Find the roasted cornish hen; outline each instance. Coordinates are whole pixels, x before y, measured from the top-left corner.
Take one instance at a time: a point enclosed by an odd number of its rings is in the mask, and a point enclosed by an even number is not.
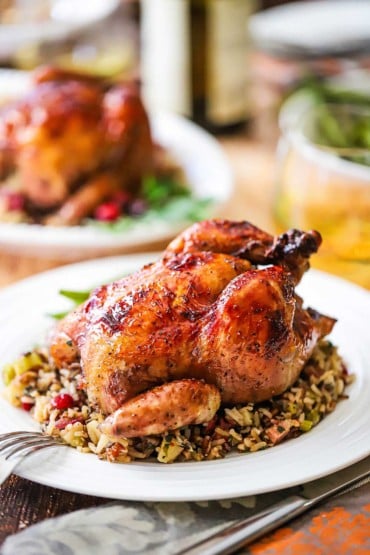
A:
[[[317,232],[290,231],[275,238],[246,222],[211,220],[193,225],[171,243],[160,260],[127,277],[96,289],[85,303],[59,323],[50,340],[51,354],[59,366],[80,358],[89,401],[107,416],[101,428],[109,435],[131,437],[155,434],[189,424],[209,421],[222,403],[233,404],[264,400],[284,391],[295,381],[318,340],[330,332],[335,321],[311,309],[304,309],[294,289],[306,269],[310,255],[318,249],[322,239]]]
[[[42,68],[35,73],[33,89],[24,98],[4,107],[0,113],[0,178],[3,182],[10,176],[15,176],[19,189],[33,209],[45,214],[54,214],[44,223],[77,224],[83,217],[89,215],[96,206],[116,191],[140,182],[141,178],[152,172],[154,151],[147,114],[134,85],[123,85],[107,86],[98,80],[52,68]]]

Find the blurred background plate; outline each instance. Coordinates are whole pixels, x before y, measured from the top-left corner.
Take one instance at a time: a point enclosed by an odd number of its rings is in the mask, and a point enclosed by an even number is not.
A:
[[[77,2],[73,0],[46,0],[42,2],[20,2],[6,10],[6,8],[1,8],[0,41],[0,59],[6,59],[26,43],[45,41],[55,41],[63,39],[74,33],[79,32],[102,20],[110,15],[119,5],[119,0],[88,0],[88,11],[84,2]]]
[[[189,224],[189,220],[166,220],[158,218],[159,220],[139,221],[123,232],[112,232],[91,226],[55,227],[25,224],[0,223],[0,248],[14,254],[57,259],[61,262],[141,249],[145,246],[168,241]],[[156,114],[151,117],[151,123],[154,139],[168,150],[183,169],[190,187],[195,197],[209,199],[210,203],[208,208],[209,216],[215,216],[223,204],[230,198],[233,187],[233,175],[228,161],[222,149],[214,138],[201,128],[180,116],[172,114]]]
[[[249,30],[254,41],[259,46],[282,55],[289,53],[294,49],[297,56],[315,55],[319,56],[330,53],[329,55],[353,52],[368,48],[370,39],[369,35],[370,5],[369,1],[353,0],[343,0],[335,2],[331,0],[319,0],[312,2],[295,2],[291,4],[276,7],[253,16],[250,21]]]

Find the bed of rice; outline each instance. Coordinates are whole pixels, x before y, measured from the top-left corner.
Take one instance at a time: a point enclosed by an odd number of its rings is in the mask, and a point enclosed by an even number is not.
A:
[[[17,361],[5,367],[3,373],[6,385],[5,395],[12,404],[29,411],[32,417],[39,422],[43,431],[84,452],[93,452],[103,459],[113,462],[127,463],[134,460],[151,459],[164,463],[192,460],[200,461],[222,458],[231,451],[252,452],[271,447],[283,441],[308,432],[328,414],[334,410],[339,401],[346,398],[345,389],[353,380],[337,350],[329,341],[321,341],[305,366],[297,382],[284,393],[268,401],[220,409],[214,419],[207,424],[188,426],[166,434],[140,438],[116,440],[100,432],[99,425],[105,417],[89,406],[82,384],[80,364],[75,363],[66,368],[56,368],[46,350],[40,349],[25,354]],[[73,399],[73,407],[61,409],[53,407],[53,399],[62,393],[69,394]]]

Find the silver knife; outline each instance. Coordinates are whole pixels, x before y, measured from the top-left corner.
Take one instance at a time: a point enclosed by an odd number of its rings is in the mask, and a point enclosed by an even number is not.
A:
[[[301,486],[302,490],[299,494],[290,496],[253,516],[236,522],[204,540],[180,552],[175,555],[227,555],[269,533],[288,521],[301,514],[328,497],[341,492],[370,476],[370,456],[361,461],[332,475],[313,481]]]

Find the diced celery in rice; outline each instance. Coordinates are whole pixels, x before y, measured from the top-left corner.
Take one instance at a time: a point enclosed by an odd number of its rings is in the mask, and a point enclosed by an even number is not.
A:
[[[302,420],[304,421],[300,422],[300,430],[304,432],[306,432],[310,431],[313,425],[313,422],[309,420]]]
[[[183,450],[183,448],[171,435],[169,439],[167,436],[163,438],[163,439],[158,451],[157,460],[163,463],[169,463],[174,461]]]
[[[5,385],[9,385],[9,384],[15,377],[20,375],[34,368],[38,368],[43,365],[44,362],[40,355],[34,351],[33,352],[29,352],[23,355],[17,359],[12,363],[4,365],[2,373]]]

